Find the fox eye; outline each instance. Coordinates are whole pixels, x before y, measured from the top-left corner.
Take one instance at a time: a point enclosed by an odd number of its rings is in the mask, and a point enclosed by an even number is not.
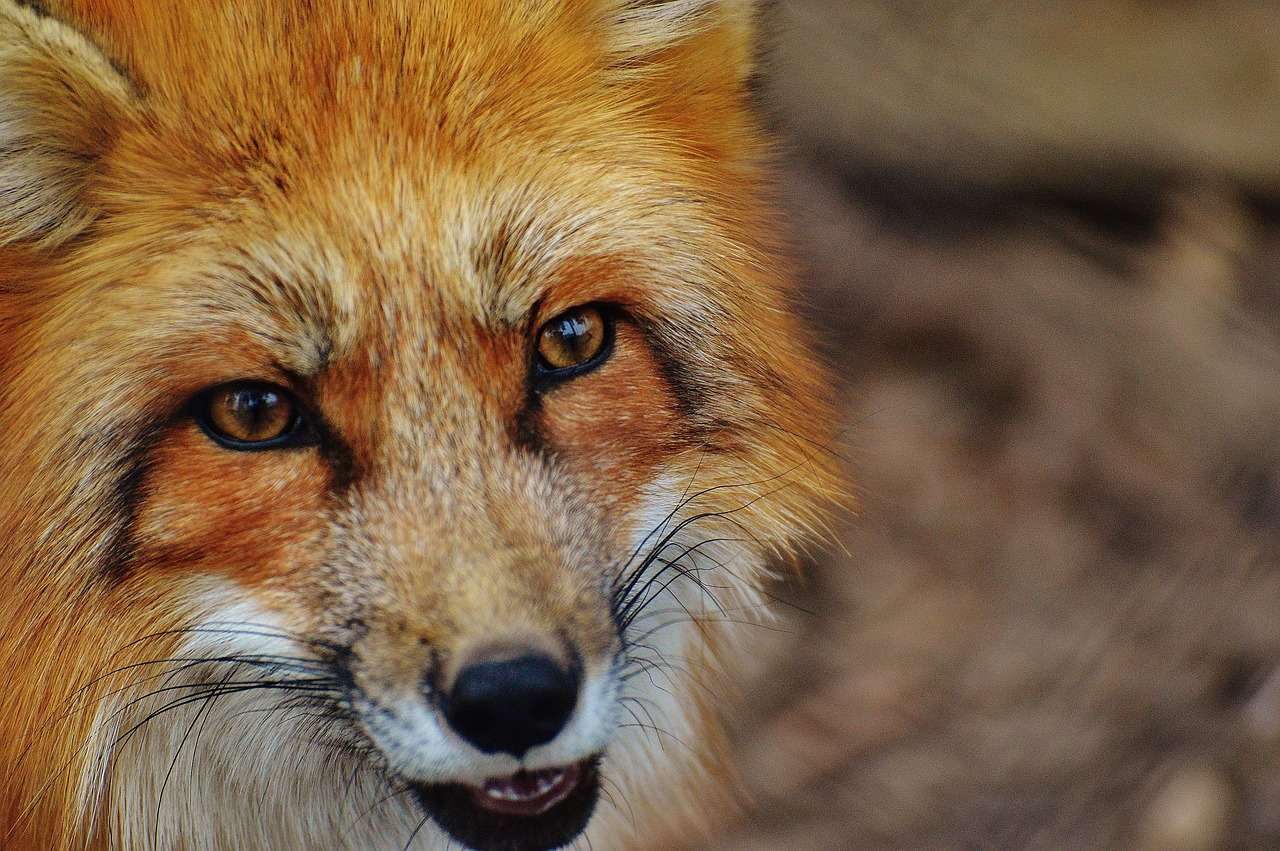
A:
[[[572,309],[555,317],[543,325],[538,334],[538,367],[547,378],[568,378],[595,367],[607,357],[612,341],[612,323],[599,307],[589,305]]]
[[[236,383],[215,388],[197,397],[193,413],[202,428],[214,441],[227,448],[239,450],[256,450],[276,448],[296,444],[305,432],[305,420],[297,403],[287,391],[266,383]]]

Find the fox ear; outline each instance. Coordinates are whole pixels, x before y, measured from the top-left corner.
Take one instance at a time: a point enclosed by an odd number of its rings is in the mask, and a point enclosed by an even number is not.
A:
[[[753,0],[603,0],[608,23],[608,49],[620,67],[625,68],[687,60],[704,68],[713,67],[739,82],[745,81],[754,70],[755,56],[754,36],[757,3]]]
[[[44,246],[58,245],[85,227],[95,215],[85,195],[97,160],[105,152],[122,121],[136,108],[132,87],[95,46],[66,25],[42,13],[38,6],[0,0],[0,245],[27,239]]]

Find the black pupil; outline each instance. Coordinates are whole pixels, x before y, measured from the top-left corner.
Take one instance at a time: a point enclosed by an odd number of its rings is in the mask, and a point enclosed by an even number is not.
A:
[[[228,406],[238,420],[252,433],[256,433],[272,421],[275,407],[281,403],[280,397],[274,391],[259,389],[243,389],[235,392],[228,401]]]
[[[560,321],[557,333],[567,354],[576,362],[582,362],[590,353],[585,351],[591,340],[591,330],[587,322],[579,315],[564,316]]]

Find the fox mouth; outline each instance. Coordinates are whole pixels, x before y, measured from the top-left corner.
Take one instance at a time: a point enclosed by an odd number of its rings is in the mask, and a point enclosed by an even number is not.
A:
[[[567,845],[581,833],[592,815],[599,793],[598,756],[578,763],[533,771],[521,770],[512,775],[490,779],[478,786],[466,784],[410,784],[411,790],[426,812],[453,839],[477,851],[548,851]]]

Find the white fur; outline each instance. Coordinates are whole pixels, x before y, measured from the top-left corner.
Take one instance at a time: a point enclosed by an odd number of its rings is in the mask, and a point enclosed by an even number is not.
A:
[[[445,834],[422,817],[410,794],[397,794],[378,761],[343,749],[331,721],[283,706],[294,696],[283,690],[252,690],[205,699],[163,713],[132,730],[152,712],[228,675],[239,681],[264,676],[258,669],[214,664],[176,672],[180,663],[148,673],[138,692],[163,687],[166,691],[128,706],[136,691],[101,707],[90,744],[98,753],[81,782],[87,812],[104,805],[113,846],[166,848],[395,849],[407,847],[421,849],[447,847]],[[683,770],[696,758],[689,745],[696,737],[691,693],[708,685],[699,679],[702,639],[695,618],[739,617],[760,601],[727,578],[726,571],[756,571],[761,554],[747,542],[731,542],[684,555],[687,566],[700,570],[706,587],[680,576],[646,605],[629,629],[631,663],[588,671],[577,711],[557,739],[532,749],[521,762],[505,754],[484,754],[450,730],[435,711],[409,691],[392,705],[374,705],[359,696],[355,707],[364,731],[396,774],[422,782],[478,782],[515,771],[565,765],[603,751],[609,795],[621,797],[656,784],[658,798],[668,791],[661,780]],[[238,655],[308,657],[305,647],[288,638],[290,625],[254,603],[249,590],[220,581],[193,596],[196,625],[176,655],[179,660]],[[637,516],[634,539],[637,564],[682,517],[698,510],[697,499],[677,511],[689,490],[684,483],[668,478],[655,483]],[[707,537],[734,537],[731,526],[713,523],[693,525],[676,536],[668,550],[673,556]],[[602,820],[612,832],[626,826],[615,813],[595,820],[588,834],[594,848],[611,847],[614,837],[600,835]]]
[[[99,709],[91,744],[100,754],[81,779],[84,801],[105,804],[112,846],[199,849],[402,849],[417,830],[410,848],[433,849],[449,845],[445,835],[421,814],[408,792],[397,796],[373,761],[346,753],[325,737],[324,722],[282,706],[292,695],[274,690],[252,690],[205,699],[163,713],[128,732],[162,705],[193,693],[202,682],[219,682],[228,670],[215,665],[179,673],[147,672],[140,692],[162,687],[167,691],[129,706],[126,695]],[[570,764],[605,749],[616,725],[617,683],[612,670],[588,675],[577,712],[559,737],[530,751],[521,763],[506,755],[483,754],[452,732],[424,705],[391,707],[393,722],[385,726],[365,723],[366,731],[399,774],[424,782],[475,782],[512,773],[521,766],[533,769]],[[289,625],[253,603],[248,592],[228,583],[202,594],[197,607],[205,613],[175,656],[179,660],[233,655],[306,657],[305,649],[285,637]],[[238,682],[259,675],[243,667],[232,674]]]
[[[107,807],[112,847],[184,849],[316,849],[401,849],[422,821],[414,803],[403,795],[396,797],[374,768],[316,738],[321,731],[314,719],[280,706],[290,695],[272,690],[252,690],[201,701],[164,713],[140,727],[99,761],[107,783],[102,798]],[[286,625],[251,602],[249,596],[229,584],[202,598],[200,608],[208,611],[176,656],[195,658],[216,655],[306,655],[288,639],[262,634],[283,631]],[[99,712],[97,742],[109,743],[167,701],[184,694],[176,690],[127,708],[105,704]],[[445,847],[445,837],[428,821],[409,848],[428,849]],[[162,678],[164,686],[196,685],[202,674],[219,679],[224,672],[215,668]],[[253,670],[238,670],[237,681],[255,676]]]
[[[703,676],[705,642],[698,621],[709,624],[723,618],[748,622],[760,612],[762,600],[754,582],[749,587],[729,575],[729,571],[746,578],[763,569],[763,554],[733,523],[710,518],[689,525],[677,532],[680,521],[707,509],[697,497],[696,473],[693,479],[662,476],[649,486],[633,528],[634,565],[639,565],[652,550],[665,546],[670,557],[677,557],[702,582],[669,572],[658,580],[657,587],[674,580],[646,603],[627,631],[631,661],[623,669],[623,722],[616,736],[615,751],[627,757],[613,763],[618,783],[627,788],[649,790],[652,800],[665,809],[697,806],[670,778],[688,771],[700,756],[692,747],[698,738],[695,704],[713,700],[714,677]],[[694,546],[715,538],[731,539],[718,544]],[[662,568],[654,563],[645,573],[650,576]],[[743,503],[755,495],[744,490]]]

